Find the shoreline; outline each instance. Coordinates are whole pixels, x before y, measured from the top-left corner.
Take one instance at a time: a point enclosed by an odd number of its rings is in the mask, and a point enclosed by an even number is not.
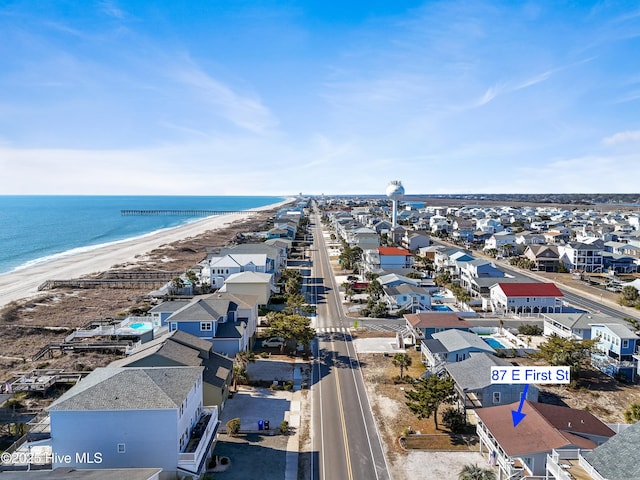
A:
[[[184,240],[210,231],[221,230],[236,222],[251,218],[253,216],[242,213],[236,213],[227,215],[213,216],[135,237],[110,243],[96,248],[62,256],[47,262],[0,274],[0,309],[13,301],[28,299],[39,294],[37,288],[47,280],[76,278],[111,269],[116,265],[127,263],[139,263],[140,257],[164,245]],[[267,211],[291,203],[292,198],[287,198],[280,202],[252,209],[256,211]]]

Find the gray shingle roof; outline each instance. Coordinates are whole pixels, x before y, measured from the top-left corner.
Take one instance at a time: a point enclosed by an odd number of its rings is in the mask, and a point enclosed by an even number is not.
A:
[[[640,422],[632,425],[622,432],[614,436],[606,442],[596,448],[591,452],[583,455],[585,459],[602,477],[611,480],[628,480],[640,477],[640,466],[638,463],[638,449],[640,445]]]
[[[215,301],[208,301],[204,299],[199,299],[191,302],[182,308],[173,313],[167,320],[168,322],[191,321],[216,321],[227,313],[229,306],[229,300]]]
[[[426,290],[420,287],[408,284],[402,284],[395,287],[384,287],[383,289],[386,294],[391,296],[407,294],[413,293],[423,295],[427,295],[428,293]]]
[[[489,373],[492,366],[511,366],[510,363],[493,355],[482,352],[470,353],[470,358],[460,362],[446,364],[445,368],[449,374],[460,388],[470,390],[477,390],[488,386],[491,382]]]
[[[223,339],[242,338],[247,323],[240,321],[236,322],[227,322],[218,324],[216,331],[215,338],[218,339]]]
[[[433,338],[440,341],[442,345],[446,348],[448,352],[453,352],[469,348],[473,348],[491,353],[495,353],[493,349],[477,335],[473,333],[456,329],[451,329],[432,334]]]
[[[233,366],[233,360],[223,355],[213,352],[212,352],[210,357],[203,362],[205,369],[203,373],[203,381],[217,387],[222,387],[226,382],[232,372]]]
[[[128,410],[166,409],[179,408],[196,381],[201,377],[203,367],[156,367],[146,368],[124,367],[104,367],[95,370],[55,401],[48,409],[49,411]]]

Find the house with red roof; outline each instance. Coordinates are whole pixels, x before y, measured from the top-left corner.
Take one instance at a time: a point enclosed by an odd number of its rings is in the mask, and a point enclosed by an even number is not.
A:
[[[363,257],[366,271],[379,272],[382,270],[397,269],[408,269],[413,267],[414,259],[410,251],[403,248],[395,247],[385,247],[381,246],[374,249],[365,250]]]
[[[526,416],[514,427],[511,411],[518,411],[519,402],[508,405],[477,409],[476,414],[478,419],[477,428],[480,445],[480,452],[488,454],[490,462],[499,468],[499,478],[505,479],[532,476],[545,476],[547,456],[554,451],[582,449],[593,449],[607,441],[615,432],[605,424],[587,411],[525,400],[521,412]]]
[[[493,312],[503,314],[511,313],[516,314],[547,313],[562,313],[562,302],[563,294],[554,283],[526,282],[500,282],[490,287],[490,307]]]

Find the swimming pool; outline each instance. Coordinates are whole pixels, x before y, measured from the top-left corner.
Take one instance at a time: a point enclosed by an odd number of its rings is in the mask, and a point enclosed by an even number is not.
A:
[[[440,311],[453,311],[451,308],[445,305],[431,305],[431,307],[433,310]]]
[[[483,338],[484,341],[490,346],[495,349],[502,349],[507,348],[494,338],[489,337],[487,338]]]
[[[132,329],[146,330],[150,330],[152,327],[153,326],[149,323],[144,323],[140,322],[138,323],[134,323],[127,326]]]
[[[441,299],[445,298],[445,294],[435,293],[430,296],[433,298]]]

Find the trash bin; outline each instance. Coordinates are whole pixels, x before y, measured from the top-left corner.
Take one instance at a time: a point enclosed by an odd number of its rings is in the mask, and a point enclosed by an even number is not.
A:
[[[266,430],[270,430],[270,424],[269,420],[264,420],[264,429]]]
[[[264,430],[264,421],[262,420],[258,420],[258,430],[260,431]]]

